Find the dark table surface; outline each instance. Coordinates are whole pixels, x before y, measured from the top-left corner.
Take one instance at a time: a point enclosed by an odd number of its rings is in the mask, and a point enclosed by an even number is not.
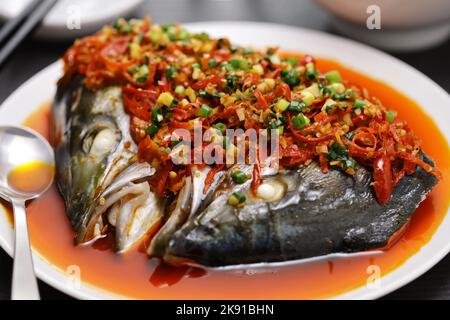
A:
[[[287,24],[334,33],[329,16],[310,0],[147,0],[134,15],[140,17],[151,14],[155,22],[182,22],[232,20],[260,21]],[[27,79],[59,58],[70,43],[38,42],[31,37],[21,45],[8,62],[0,71],[0,103],[4,100]],[[394,299],[450,299],[450,254],[427,273],[406,286],[390,294],[385,298]],[[450,40],[438,47],[419,52],[394,55],[424,73],[443,87],[446,91],[450,93]],[[10,295],[12,264],[12,259],[0,248],[0,299],[9,299]],[[41,295],[43,299],[68,299],[70,298],[40,281]]]

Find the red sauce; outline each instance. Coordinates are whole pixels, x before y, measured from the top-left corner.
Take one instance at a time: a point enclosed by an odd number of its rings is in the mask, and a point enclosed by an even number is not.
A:
[[[32,245],[43,257],[63,271],[72,265],[78,265],[81,270],[82,281],[103,289],[133,298],[164,299],[308,299],[332,297],[364,285],[370,275],[367,271],[369,266],[375,264],[381,268],[381,275],[385,275],[398,267],[414,254],[430,240],[448,210],[450,198],[450,153],[447,142],[433,121],[421,109],[415,102],[383,83],[353,71],[333,61],[319,59],[318,64],[321,71],[338,69],[344,78],[367,88],[371,94],[377,96],[387,107],[398,111],[399,117],[406,120],[423,142],[423,148],[436,162],[443,174],[443,179],[416,211],[400,239],[382,254],[348,259],[316,262],[268,273],[258,273],[254,274],[207,272],[190,268],[176,268],[160,265],[156,260],[148,260],[146,256],[138,250],[119,256],[111,250],[112,239],[108,238],[91,246],[74,247],[73,242],[74,233],[65,214],[64,203],[54,187],[44,197],[30,204],[28,213]],[[24,123],[47,137],[49,136],[49,105],[41,108]]]

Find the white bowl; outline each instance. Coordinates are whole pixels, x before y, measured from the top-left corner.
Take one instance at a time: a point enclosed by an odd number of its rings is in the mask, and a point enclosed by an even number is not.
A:
[[[446,40],[450,34],[450,1],[445,0],[359,0],[317,0],[321,5],[335,16],[333,22],[338,31],[349,36],[384,49],[399,51],[417,50],[436,45]],[[366,20],[375,12],[370,9],[375,5],[379,8],[381,29],[368,29]]]

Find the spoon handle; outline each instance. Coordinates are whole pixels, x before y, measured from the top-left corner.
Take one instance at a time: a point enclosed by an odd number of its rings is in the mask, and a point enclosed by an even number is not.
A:
[[[40,298],[37,280],[35,276],[31,251],[28,233],[27,218],[26,214],[25,203],[13,201],[15,237],[15,248],[13,273],[12,288],[12,300],[39,300]]]

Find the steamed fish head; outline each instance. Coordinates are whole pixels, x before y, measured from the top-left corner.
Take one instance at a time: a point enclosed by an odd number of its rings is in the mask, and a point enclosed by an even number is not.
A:
[[[58,184],[66,203],[69,218],[77,234],[76,243],[90,242],[104,236],[109,226],[115,227],[117,251],[126,251],[145,236],[158,222],[162,215],[162,206],[145,180],[156,172],[149,164],[137,162],[137,147],[130,134],[130,117],[125,113],[122,98],[122,90],[118,87],[111,87],[100,90],[94,93],[81,86],[65,92],[70,99],[60,93],[54,107],[55,126],[63,136],[56,139],[60,141],[55,152],[58,170]]]

